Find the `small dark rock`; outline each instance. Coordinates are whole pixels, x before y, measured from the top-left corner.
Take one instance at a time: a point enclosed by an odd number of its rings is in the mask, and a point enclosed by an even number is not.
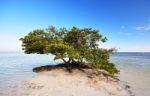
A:
[[[127,88],[132,88],[128,85],[124,86]]]

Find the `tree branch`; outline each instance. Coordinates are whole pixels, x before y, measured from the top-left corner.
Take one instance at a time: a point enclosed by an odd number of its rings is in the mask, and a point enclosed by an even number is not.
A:
[[[66,65],[66,63],[67,63],[65,59],[62,58],[62,59]]]

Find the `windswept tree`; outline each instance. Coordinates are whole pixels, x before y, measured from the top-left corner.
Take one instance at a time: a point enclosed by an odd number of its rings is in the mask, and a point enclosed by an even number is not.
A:
[[[48,28],[44,30],[42,29],[38,29],[34,30],[24,37],[20,39],[22,42],[22,46],[25,53],[29,54],[33,53],[42,54],[48,54],[50,53],[54,55],[54,60],[60,59],[67,65],[67,69],[71,70],[71,65],[77,63],[75,64],[81,65],[81,66],[86,64],[87,65],[94,69],[98,69],[97,70],[101,69],[105,70],[111,74],[113,75],[118,73],[119,72],[115,65],[114,64],[109,62],[109,55],[112,51],[113,53],[113,49],[105,49],[99,48],[98,44],[96,43],[101,42],[106,42],[107,40],[107,38],[101,35],[99,31],[91,28],[82,28],[72,27],[71,29],[61,28],[59,29],[53,26],[49,26]]]

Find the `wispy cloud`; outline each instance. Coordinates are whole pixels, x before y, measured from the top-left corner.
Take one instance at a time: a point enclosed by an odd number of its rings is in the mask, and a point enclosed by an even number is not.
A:
[[[135,27],[135,30],[144,31],[149,31],[150,29],[150,23],[149,25],[141,26],[139,26]]]

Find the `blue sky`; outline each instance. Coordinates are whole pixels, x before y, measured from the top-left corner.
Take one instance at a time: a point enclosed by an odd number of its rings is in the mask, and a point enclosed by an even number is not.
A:
[[[100,30],[102,34],[108,38],[108,42],[103,44],[100,43],[100,47],[108,48],[115,47],[119,49],[118,51],[127,51],[125,52],[134,51],[141,51],[139,52],[150,51],[150,0],[0,0],[0,51],[21,51],[21,43],[19,40],[19,38],[25,35],[34,29],[39,28],[45,28],[49,25],[53,25],[59,27],[65,27],[69,28],[73,26],[82,27],[91,27]]]

